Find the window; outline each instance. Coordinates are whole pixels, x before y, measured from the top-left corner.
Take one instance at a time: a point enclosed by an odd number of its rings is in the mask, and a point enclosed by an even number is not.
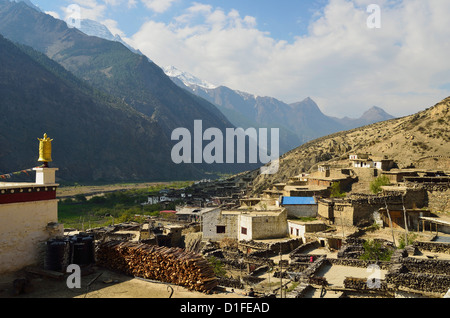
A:
[[[225,226],[217,225],[216,228],[216,233],[225,233]]]
[[[243,227],[241,227],[241,234],[246,235],[247,233],[247,228]]]

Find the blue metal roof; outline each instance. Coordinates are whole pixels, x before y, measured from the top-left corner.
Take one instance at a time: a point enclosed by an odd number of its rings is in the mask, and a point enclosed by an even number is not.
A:
[[[282,197],[281,204],[282,205],[307,205],[316,204],[314,197]]]

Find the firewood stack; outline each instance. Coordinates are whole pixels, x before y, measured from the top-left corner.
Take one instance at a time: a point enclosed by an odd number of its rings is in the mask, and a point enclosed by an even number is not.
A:
[[[112,241],[99,244],[97,252],[97,265],[113,270],[116,270],[128,275],[180,285],[192,290],[203,292],[208,292],[218,285],[218,280],[213,269],[206,259],[200,255],[183,249],[174,247],[170,248],[166,247],[126,241]]]

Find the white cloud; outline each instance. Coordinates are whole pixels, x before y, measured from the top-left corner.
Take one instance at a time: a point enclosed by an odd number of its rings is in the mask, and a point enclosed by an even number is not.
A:
[[[105,17],[107,12],[108,8],[112,6],[118,6],[127,3],[128,6],[133,5],[134,0],[100,0],[104,4],[100,4],[98,0],[71,0],[74,2],[70,5],[62,8],[62,11],[65,15],[63,19],[70,24],[75,26],[76,20],[90,19],[91,20],[97,21],[107,27],[113,35],[118,35],[121,37],[126,37],[125,33],[120,29],[117,21]]]
[[[394,115],[403,115],[412,113],[432,105],[450,94],[438,87],[450,85],[450,63],[448,57],[449,48],[450,22],[446,15],[450,10],[450,1],[444,0],[425,1],[421,0],[390,0],[378,1],[381,8],[381,29],[368,29],[366,22],[369,15],[365,9],[373,0],[331,0],[309,27],[309,34],[297,38],[291,43],[275,40],[269,34],[259,30],[256,18],[249,16],[241,17],[237,10],[227,11],[197,2],[170,23],[147,21],[128,41],[161,66],[174,65],[178,68],[192,73],[207,81],[256,94],[275,97],[287,102],[295,102],[309,96],[316,100],[325,113],[339,116],[343,114],[356,117],[373,105],[381,106]]]
[[[73,2],[68,6],[62,9],[65,14],[64,21],[70,16],[75,16],[81,19],[89,19],[97,21],[104,16],[105,12],[107,8],[107,5],[98,3],[98,1],[94,0],[72,0]]]
[[[102,20],[101,23],[106,26],[113,35],[119,35],[120,37],[124,37],[126,36],[124,32],[118,27],[118,22],[114,20],[110,19],[105,19],[107,20]]]
[[[169,9],[176,0],[141,0],[144,5],[148,8],[152,10],[157,13],[162,13]]]
[[[128,8],[135,8],[137,5],[137,0],[128,0],[128,4],[127,2]]]
[[[116,6],[120,5],[124,3],[124,0],[103,0],[103,2],[107,5],[112,6]]]
[[[60,19],[60,17],[58,13],[54,11],[45,11],[46,14],[50,15],[56,19]]]

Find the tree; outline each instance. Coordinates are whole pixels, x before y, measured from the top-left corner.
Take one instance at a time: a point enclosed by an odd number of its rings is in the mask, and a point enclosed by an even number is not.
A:
[[[368,240],[363,243],[364,252],[359,259],[366,260],[388,261],[389,261],[393,252],[393,251],[383,246],[382,245],[379,241],[373,240]]]
[[[341,182],[333,182],[331,186],[331,197],[337,197],[335,198],[345,197],[346,195],[346,194],[341,192],[340,183]]]
[[[384,175],[380,175],[382,176],[379,176],[371,182],[370,187],[371,191],[375,194],[376,194],[382,191],[381,186],[391,185],[388,177]]]
[[[75,200],[78,202],[86,202],[87,200],[85,196],[86,195],[81,194],[77,194],[76,196],[75,194]]]

